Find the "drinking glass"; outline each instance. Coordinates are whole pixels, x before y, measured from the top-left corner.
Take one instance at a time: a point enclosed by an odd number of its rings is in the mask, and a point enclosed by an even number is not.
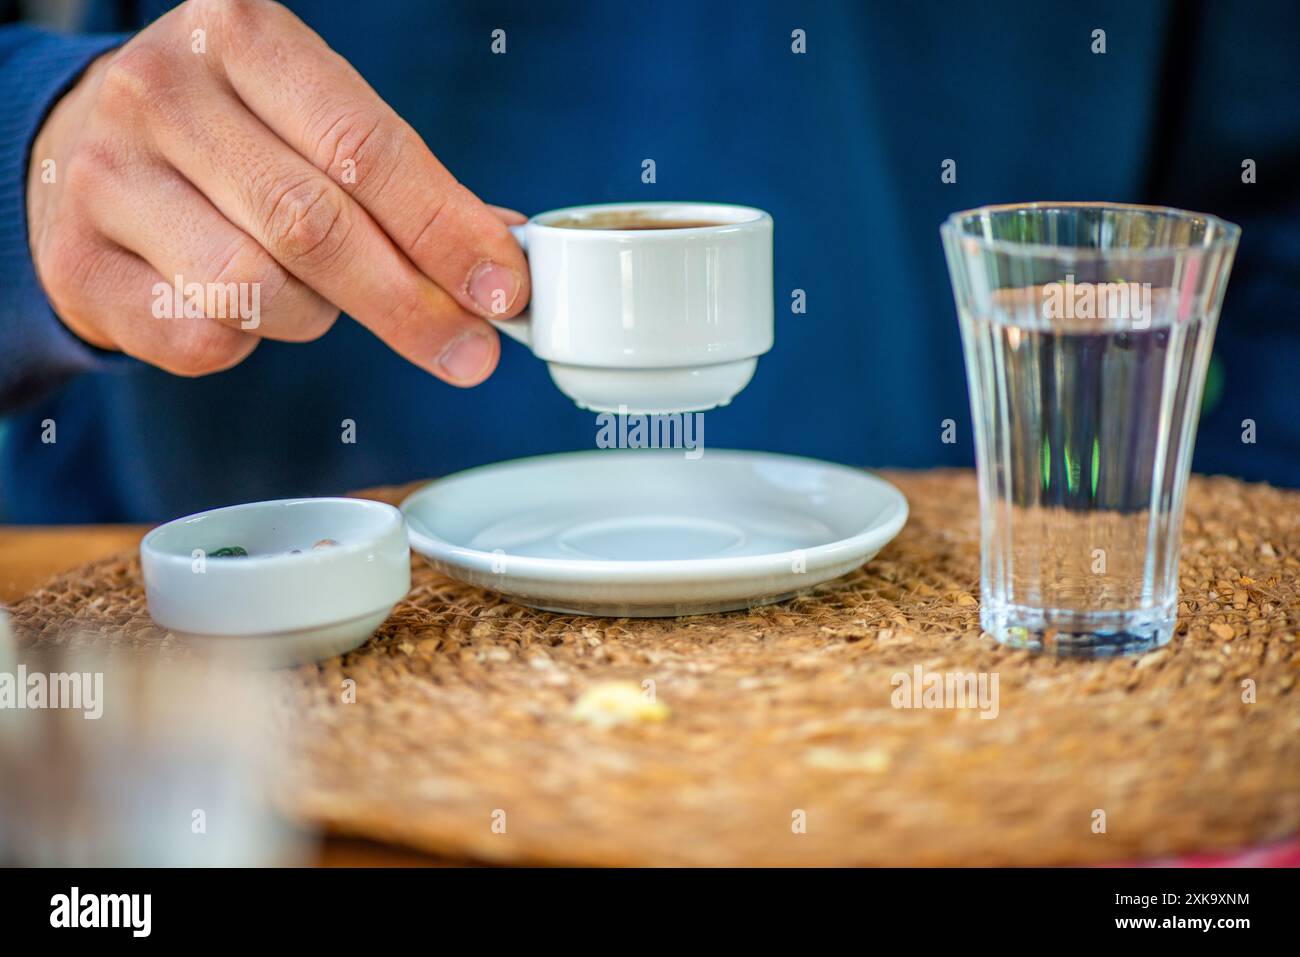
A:
[[[1214,332],[1240,230],[1217,217],[1165,208],[1095,203],[1036,203],[987,207],[953,214],[941,228],[962,335],[974,430],[981,516],[981,626],[1001,643],[1069,655],[1102,656],[1147,651],[1171,640],[1176,620],[1178,559],[1185,489]]]
[[[10,636],[0,608],[0,671],[16,679],[19,695],[30,701],[29,685],[36,675],[51,688],[45,704],[0,710],[0,866],[76,867],[297,866],[308,859],[307,835],[277,815],[269,796],[293,788],[289,744],[282,722],[275,721],[284,687],[273,672],[255,671],[199,650],[185,655],[174,649],[132,650],[119,630],[111,627],[101,635],[79,634],[75,624],[42,635],[47,641],[21,649]],[[76,688],[70,708],[63,687]]]

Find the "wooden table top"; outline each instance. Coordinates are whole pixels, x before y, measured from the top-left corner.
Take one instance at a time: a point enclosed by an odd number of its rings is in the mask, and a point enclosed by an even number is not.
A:
[[[96,526],[0,526],[0,602],[11,602],[26,594],[51,577],[85,563],[136,548],[150,525],[100,525]],[[322,842],[317,863],[321,866],[355,867],[378,866],[445,866],[448,862],[418,852],[368,841],[326,837]]]
[[[1258,628],[1291,629],[1277,640],[1294,643],[1294,587],[1296,563],[1294,520],[1294,493],[1235,483],[1231,479],[1193,479],[1187,558],[1195,607],[1189,615],[1194,634],[1184,636],[1186,662],[1205,662],[1220,669],[1229,649],[1239,655],[1255,641],[1255,663],[1263,661],[1257,634]],[[0,602],[14,602],[56,575],[92,561],[135,549],[148,525],[40,527],[0,526]],[[315,863],[321,866],[457,866],[467,862],[459,857],[439,857],[369,840],[328,837],[321,841]],[[1300,838],[1293,836],[1268,845],[1158,861],[1162,864],[1273,866],[1295,866],[1300,859]],[[1252,514],[1268,514],[1268,535],[1249,529]],[[1156,681],[1161,670],[1137,662],[1133,674]],[[1228,629],[1231,638],[1223,638],[1212,626],[1235,616],[1238,627]],[[929,522],[932,528],[951,527],[942,511]],[[919,515],[925,497],[918,489],[912,499]],[[1237,720],[1215,733],[1227,734],[1241,723]],[[1225,571],[1229,567],[1248,571],[1254,578],[1243,577],[1238,571]],[[1207,614],[1216,616],[1206,632]],[[400,497],[400,491],[392,491],[388,498]],[[1222,583],[1215,576],[1233,578]]]

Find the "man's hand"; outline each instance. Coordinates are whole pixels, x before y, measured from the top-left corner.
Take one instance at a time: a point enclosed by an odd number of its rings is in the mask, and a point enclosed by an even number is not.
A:
[[[529,297],[527,263],[505,225],[523,220],[515,213],[487,206],[453,178],[409,125],[397,116],[350,66],[288,10],[268,0],[188,0],[94,65],[57,105],[34,142],[28,180],[29,238],[38,274],[60,318],[86,342],[119,350],[177,374],[202,375],[232,367],[253,351],[260,337],[291,341],[317,339],[344,310],[414,364],[456,385],[476,385],[493,370],[500,350],[495,332],[482,317],[516,315]],[[240,289],[261,308],[255,319],[209,295],[201,317],[171,317],[175,277],[208,290]]]

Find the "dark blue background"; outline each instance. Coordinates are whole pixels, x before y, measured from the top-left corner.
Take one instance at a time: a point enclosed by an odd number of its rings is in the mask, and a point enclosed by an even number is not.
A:
[[[960,342],[937,227],[952,210],[993,202],[1083,199],[1166,203],[1213,212],[1244,226],[1216,349],[1214,401],[1200,424],[1196,468],[1300,485],[1299,186],[1300,7],[1295,4],[1120,2],[1050,5],[1031,3],[459,3],[383,0],[364,4],[320,1],[289,4],[417,128],[444,163],[481,198],[531,213],[568,204],[621,200],[705,199],[762,206],[776,219],[776,345],[731,407],[706,414],[705,445],[793,452],[869,466],[969,465],[973,458]],[[0,487],[8,521],[160,519],[225,503],[394,483],[526,454],[594,447],[597,423],[553,388],[543,365],[510,342],[492,379],[476,390],[457,391],[405,363],[346,318],[324,339],[304,346],[266,342],[238,369],[191,381],[144,368],[84,374],[8,422]],[[59,443],[41,445],[39,422],[50,416],[59,422]],[[491,30],[507,30],[508,54],[490,53]],[[1241,184],[1241,161],[1257,161],[1259,183]],[[344,418],[358,422],[355,446],[338,440]],[[1107,30],[1107,53],[1090,53],[1092,29]],[[807,292],[807,315],[790,314],[790,293]],[[808,53],[791,53],[793,28],[807,30]],[[1257,444],[1241,444],[1243,418],[1257,421]],[[957,421],[958,444],[941,443],[942,421]],[[657,184],[639,180],[645,157],[657,163]],[[957,160],[957,183],[939,180],[945,158]],[[108,25],[116,5],[101,4],[97,24]]]

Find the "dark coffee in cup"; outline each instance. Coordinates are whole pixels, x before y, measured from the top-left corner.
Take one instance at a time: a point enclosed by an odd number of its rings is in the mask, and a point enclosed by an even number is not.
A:
[[[663,230],[710,227],[726,225],[723,221],[676,219],[647,212],[621,210],[612,212],[596,212],[553,220],[546,225],[560,228],[606,230]]]

